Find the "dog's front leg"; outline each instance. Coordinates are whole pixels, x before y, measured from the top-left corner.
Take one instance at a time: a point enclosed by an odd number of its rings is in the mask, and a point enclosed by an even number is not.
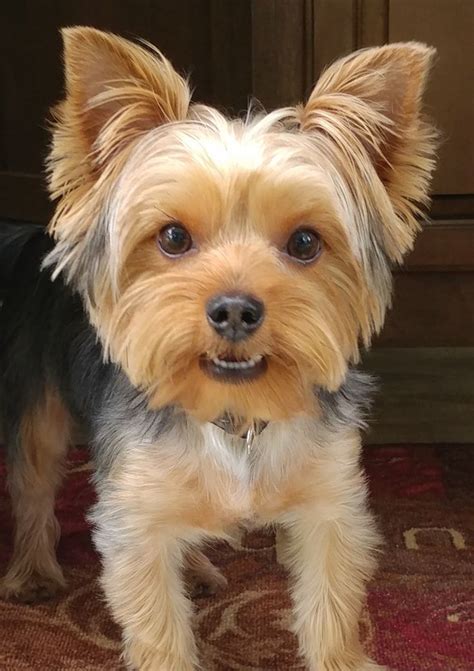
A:
[[[349,446],[347,451],[341,449],[333,460],[329,452],[316,462],[305,488],[307,495],[303,505],[299,506],[285,516],[283,532],[278,535],[278,556],[290,572],[294,605],[294,630],[297,635],[301,654],[310,671],[381,671],[381,667],[370,661],[363,652],[359,640],[358,623],[365,596],[365,584],[374,571],[374,551],[378,544],[378,538],[372,517],[366,506],[366,494],[363,476],[357,463],[357,451]]]
[[[93,516],[96,525],[95,541],[103,560],[102,585],[114,618],[123,630],[124,658],[128,668],[139,671],[191,671],[198,668],[196,648],[191,627],[192,607],[186,593],[183,577],[184,545],[171,526],[156,524],[148,514],[140,501],[133,501],[133,491],[127,492],[125,499],[113,488],[101,495]]]

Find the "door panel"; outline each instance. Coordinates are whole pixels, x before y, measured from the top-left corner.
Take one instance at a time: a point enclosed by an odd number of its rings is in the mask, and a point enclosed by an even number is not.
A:
[[[71,25],[90,25],[134,39],[140,37],[154,43],[170,58],[177,69],[191,75],[196,99],[239,110],[245,108],[251,87],[250,78],[250,6],[248,2],[223,4],[218,0],[124,0],[119,3],[110,0],[75,2],[68,0],[45,0],[40,3],[3,3],[0,12],[0,24],[3,28],[0,44],[0,73],[2,88],[0,103],[0,217],[46,222],[51,212],[44,186],[43,167],[48,145],[47,121],[48,111],[61,95],[63,84],[59,27]]]
[[[465,0],[392,0],[389,4],[388,30],[390,42],[414,39],[436,46],[438,55],[427,93],[427,108],[433,115],[442,132],[442,142],[439,153],[439,163],[435,178],[433,192],[439,194],[474,194],[474,135],[473,131],[474,115],[474,2]]]

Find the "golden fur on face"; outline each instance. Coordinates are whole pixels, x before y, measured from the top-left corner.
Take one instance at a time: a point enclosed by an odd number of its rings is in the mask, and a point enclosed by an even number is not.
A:
[[[229,411],[240,417],[282,418],[311,408],[313,384],[336,388],[344,374],[347,359],[355,355],[364,288],[345,235],[341,232],[328,190],[317,171],[313,174],[313,190],[305,189],[306,172],[290,166],[284,180],[265,158],[266,143],[257,170],[242,167],[224,143],[218,148],[225,162],[220,171],[207,151],[204,136],[202,165],[191,155],[182,156],[186,168],[174,175],[167,159],[159,157],[140,154],[142,170],[135,187],[128,192],[113,224],[123,235],[124,245],[118,255],[116,300],[104,338],[114,358],[123,363],[133,382],[150,390],[154,404],[179,403],[206,421]],[[215,295],[225,292],[241,292],[254,295],[265,303],[266,319],[253,338],[233,346],[215,334],[206,321],[206,302]],[[241,359],[264,354],[269,363],[266,375],[253,383],[235,386],[208,379],[198,367],[201,355],[217,356],[230,353]],[[303,267],[283,253],[289,234],[302,223],[315,225],[325,240],[325,251],[316,263]],[[170,219],[184,222],[198,249],[181,259],[168,259],[157,250],[156,234]],[[125,184],[137,168],[132,159],[122,178]],[[136,226],[140,233],[130,246],[127,227]],[[150,193],[147,200],[139,199],[139,193]]]
[[[420,118],[420,99],[432,50],[417,44],[395,45],[350,56],[323,74],[306,104],[243,120],[228,120],[214,109],[190,104],[189,87],[160,54],[90,29],[65,30],[67,98],[59,108],[50,162],[51,193],[61,199],[50,229],[58,243],[48,260],[81,291],[93,322],[111,358],[122,365],[133,384],[148,391],[153,408],[176,403],[202,420],[212,420],[226,412],[247,421],[278,419],[316,412],[313,387],[336,390],[343,380],[349,363],[357,360],[360,341],[367,345],[373,332],[380,328],[390,297],[389,263],[398,261],[411,246],[417,227],[418,206],[425,201],[428,179],[433,166],[433,134]],[[244,292],[264,302],[266,318],[261,328],[244,343],[233,345],[218,337],[207,323],[205,308],[208,299],[224,292]],[[269,368],[260,379],[236,386],[211,379],[203,373],[198,363],[203,355],[245,358],[264,354]],[[321,236],[324,251],[315,262],[303,266],[285,253],[288,236],[301,226],[313,228]],[[181,221],[193,238],[195,249],[181,258],[167,258],[158,247],[157,236],[166,223]]]

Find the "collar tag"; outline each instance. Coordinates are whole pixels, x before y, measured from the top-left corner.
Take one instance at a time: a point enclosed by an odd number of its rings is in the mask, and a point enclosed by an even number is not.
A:
[[[269,422],[261,420],[253,421],[247,431],[243,433],[240,433],[238,428],[228,415],[224,415],[211,423],[227,433],[234,436],[238,436],[245,441],[247,452],[250,454],[252,448],[255,440],[267,426]]]
[[[253,446],[256,434],[255,427],[255,425],[256,424],[252,423],[245,436],[245,441],[246,445],[247,453],[250,454]]]

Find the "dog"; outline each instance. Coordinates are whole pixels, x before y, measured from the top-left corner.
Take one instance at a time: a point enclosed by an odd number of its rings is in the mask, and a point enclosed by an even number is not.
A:
[[[72,422],[79,420],[87,432],[93,457],[98,501],[91,512],[94,540],[104,565],[101,582],[111,613],[123,632],[123,656],[128,668],[144,671],[189,671],[200,668],[193,632],[187,574],[215,588],[226,582],[201,551],[211,539],[228,539],[240,527],[269,526],[277,529],[278,557],[288,570],[294,608],[293,626],[306,667],[313,671],[379,671],[383,668],[366,656],[359,641],[358,624],[367,581],[373,576],[380,538],[367,502],[367,486],[359,460],[370,382],[357,368],[360,352],[380,329],[391,300],[391,269],[412,247],[428,197],[429,181],[435,165],[436,132],[422,114],[422,96],[434,50],[415,41],[370,48],[342,58],[324,72],[305,103],[266,113],[253,107],[244,118],[229,119],[213,108],[192,103],[189,84],[156,49],[84,26],[64,29],[65,99],[53,111],[52,145],[47,163],[50,196],[57,204],[47,234],[37,228],[2,235],[1,253],[9,288],[1,311],[2,405],[9,458],[9,484],[16,527],[13,557],[1,586],[2,597],[28,600],[53,594],[66,584],[54,552],[59,533],[54,514],[54,496],[62,477]]]

